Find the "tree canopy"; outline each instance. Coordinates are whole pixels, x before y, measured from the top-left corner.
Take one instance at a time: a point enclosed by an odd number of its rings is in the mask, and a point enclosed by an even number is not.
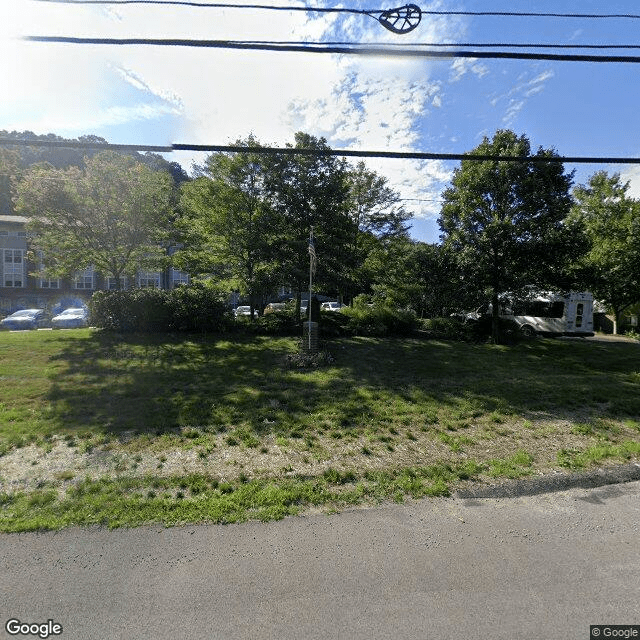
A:
[[[230,287],[249,295],[252,308],[258,294],[267,293],[275,286],[278,267],[273,249],[277,236],[274,215],[265,192],[265,156],[257,153],[245,152],[236,154],[218,153],[209,156],[204,166],[198,169],[199,177],[183,186],[180,205],[181,213],[177,224],[182,236],[183,248],[178,257],[181,267],[195,274],[216,274],[219,280],[226,281]],[[260,146],[256,138],[250,137],[246,140],[237,140],[236,145]]]
[[[587,241],[587,250],[577,262],[576,270],[585,287],[590,289],[597,298],[611,307],[615,316],[614,332],[618,331],[617,326],[623,311],[640,300],[640,202],[628,196],[629,182],[623,183],[619,174],[608,175],[607,171],[599,171],[590,178],[587,185],[579,185],[574,191],[575,204],[571,214],[572,220],[582,229]]]
[[[314,282],[325,291],[350,296],[361,292],[364,260],[377,239],[405,236],[408,215],[400,205],[398,195],[386,185],[386,180],[360,163],[357,167],[349,166],[346,161],[323,152],[330,150],[325,140],[299,131],[288,148],[317,151],[321,153],[215,153],[208,157],[195,180],[183,186],[179,226],[183,235],[184,248],[180,255],[181,266],[202,273],[212,273],[249,295],[266,294],[278,285],[289,286],[295,292],[306,291],[309,274],[309,236],[313,229],[318,266]],[[251,136],[235,143],[240,146],[262,146]]]
[[[86,159],[84,168],[57,169],[48,164],[33,165],[18,186],[18,211],[29,217],[28,228],[32,235],[32,250],[41,253],[41,259],[34,256],[35,262],[43,261],[45,275],[56,277],[72,277],[77,272],[92,266],[106,276],[114,278],[118,288],[122,277],[134,275],[138,269],[157,267],[165,253],[170,206],[173,183],[168,173],[153,170],[129,156],[107,151]]]
[[[576,230],[566,223],[572,202],[570,192],[573,174],[565,172],[561,163],[544,161],[556,155],[553,150],[540,149],[533,154],[529,140],[508,130],[499,130],[491,140],[486,138],[471,154],[527,157],[528,161],[517,162],[496,160],[480,161],[464,160],[454,174],[451,187],[442,194],[444,202],[439,220],[443,242],[456,258],[467,283],[471,282],[480,296],[490,298],[493,306],[493,338],[497,342],[499,298],[506,292],[518,293],[530,285],[541,287],[565,287],[569,284],[566,274],[567,263],[576,250]]]

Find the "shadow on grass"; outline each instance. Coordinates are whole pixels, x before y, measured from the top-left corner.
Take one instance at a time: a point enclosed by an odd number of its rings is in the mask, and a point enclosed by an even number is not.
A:
[[[316,370],[293,370],[286,366],[286,355],[296,351],[296,340],[288,338],[249,337],[228,339],[209,336],[157,335],[123,335],[95,332],[63,340],[51,361],[57,369],[48,397],[51,418],[64,432],[87,430],[117,434],[124,432],[162,434],[192,427],[212,431],[236,431],[239,435],[272,433],[300,439],[322,430],[340,437],[354,429],[419,428],[443,422],[453,427],[488,414],[498,423],[508,414],[542,414],[549,418],[563,418],[578,412],[640,417],[640,350],[636,344],[538,340],[511,347],[403,339],[339,339],[329,344],[336,363]]]

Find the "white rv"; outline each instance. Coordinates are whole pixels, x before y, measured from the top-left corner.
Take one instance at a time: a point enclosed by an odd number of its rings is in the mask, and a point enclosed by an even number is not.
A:
[[[593,335],[593,295],[588,292],[570,292],[566,294],[545,293],[536,295],[525,300],[509,302],[505,301],[501,306],[501,317],[513,320],[519,325],[523,334],[531,336],[537,333],[555,335],[589,336]]]

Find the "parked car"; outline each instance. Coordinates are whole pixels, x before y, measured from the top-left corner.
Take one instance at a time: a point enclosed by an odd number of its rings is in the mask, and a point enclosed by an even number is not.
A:
[[[250,306],[246,305],[242,305],[235,308],[234,314],[236,318],[241,317],[251,317],[251,310]],[[258,313],[257,309],[254,309],[254,317],[257,317]]]
[[[286,310],[286,303],[269,303],[265,308],[264,315],[267,315],[273,313],[281,312]]]
[[[343,305],[336,301],[331,301],[329,302],[325,302],[321,304],[321,310],[328,311],[340,311],[340,310],[343,306]]]
[[[26,330],[39,328],[49,326],[49,317],[47,313],[44,309],[26,309],[15,312],[0,321],[0,325],[3,329],[14,330]]]
[[[68,308],[60,314],[52,318],[51,322],[53,329],[64,328],[71,328],[86,327],[88,324],[88,311],[84,308]]]

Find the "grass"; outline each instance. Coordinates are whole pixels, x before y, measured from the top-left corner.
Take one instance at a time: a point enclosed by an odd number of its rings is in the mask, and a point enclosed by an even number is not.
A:
[[[538,339],[512,347],[404,339],[351,338],[331,342],[332,364],[307,371],[289,368],[286,357],[297,349],[293,339],[256,337],[230,340],[206,336],[141,335],[121,336],[88,330],[60,332],[0,333],[0,530],[11,531],[88,524],[131,526],[147,522],[235,522],[248,519],[274,519],[315,507],[329,512],[353,504],[447,494],[467,482],[491,482],[559,469],[579,470],[604,461],[612,463],[640,457],[640,382],[638,344]]]

